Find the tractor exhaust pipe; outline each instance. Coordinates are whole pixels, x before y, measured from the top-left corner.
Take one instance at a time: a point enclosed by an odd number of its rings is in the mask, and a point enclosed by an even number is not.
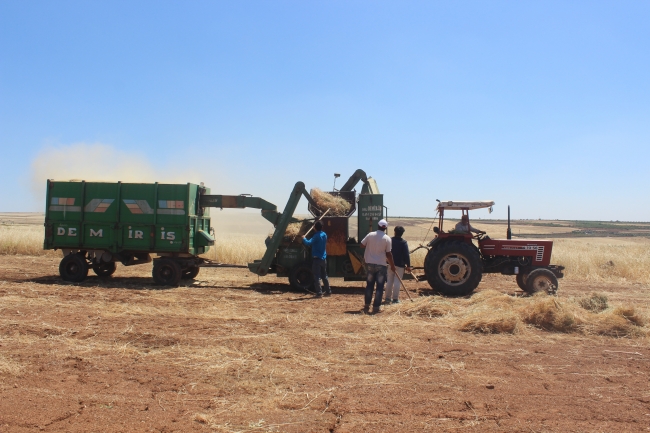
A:
[[[508,205],[508,219],[507,234],[507,238],[509,241],[512,237],[510,219],[510,205]]]

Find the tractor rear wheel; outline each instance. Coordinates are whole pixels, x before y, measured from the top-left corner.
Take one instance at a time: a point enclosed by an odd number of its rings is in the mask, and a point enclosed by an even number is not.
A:
[[[292,268],[290,273],[289,278],[290,285],[294,288],[298,290],[304,291],[313,292],[314,284],[314,277],[310,263],[304,262],[297,265]]]
[[[107,277],[112,275],[116,270],[116,262],[100,262],[102,263],[92,265],[93,272],[100,277]]]
[[[540,268],[534,270],[529,273],[526,279],[526,287],[525,291],[530,294],[534,294],[540,292],[545,292],[549,294],[553,294],[556,293],[558,286],[558,278],[548,269]]]
[[[190,280],[195,278],[199,273],[200,269],[198,266],[192,266],[182,271],[182,277],[180,278]]]
[[[69,254],[62,259],[60,263],[59,270],[61,276],[63,280],[71,282],[82,282],[87,277],[88,271],[88,264],[83,254]]]
[[[182,274],[181,267],[176,261],[168,259],[159,259],[154,262],[152,274],[154,279],[157,284],[175,286],[179,284]]]
[[[438,245],[435,249],[430,250],[425,259],[424,267],[428,282],[433,289],[447,296],[464,296],[470,294],[480,283],[482,276],[482,267],[479,253],[474,246],[463,242],[449,241]]]

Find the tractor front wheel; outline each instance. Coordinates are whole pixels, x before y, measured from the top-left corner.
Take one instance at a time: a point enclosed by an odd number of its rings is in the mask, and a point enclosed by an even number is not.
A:
[[[310,263],[304,262],[297,265],[292,268],[290,273],[289,278],[290,285],[294,288],[298,290],[312,292],[314,285],[314,277]]]
[[[82,282],[87,277],[88,271],[88,264],[83,254],[69,254],[61,260],[59,268],[60,274],[63,280],[71,282]]]
[[[154,279],[157,284],[162,285],[176,286],[180,281],[182,274],[181,268],[179,264],[173,260],[166,259],[155,260],[152,273]]]
[[[526,281],[527,281],[528,274],[526,273],[520,273],[516,275],[516,280],[518,287],[524,291],[527,291]]]
[[[428,282],[433,289],[447,296],[464,296],[470,294],[480,283],[482,276],[482,267],[479,253],[473,245],[456,241],[450,241],[439,245],[434,249],[430,250],[425,259],[424,267]]]
[[[526,279],[526,287],[525,291],[530,294],[534,294],[540,292],[545,292],[549,294],[555,294],[558,287],[558,278],[548,269],[541,268],[533,270],[529,273]]]
[[[95,274],[100,277],[107,277],[112,275],[116,270],[116,262],[103,262],[101,263],[92,265],[92,268]]]

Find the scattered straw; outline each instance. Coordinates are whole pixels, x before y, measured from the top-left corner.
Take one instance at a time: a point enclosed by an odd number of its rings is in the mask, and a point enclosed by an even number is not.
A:
[[[578,310],[577,305],[565,303],[561,304],[555,297],[537,295],[531,301],[522,306],[521,311],[521,315],[525,323],[532,325],[548,331],[562,332],[567,333],[579,331],[579,326],[584,324],[585,321]],[[584,312],[585,316],[588,313]]]
[[[0,355],[0,374],[19,375],[23,368],[22,365],[10,359],[4,357],[4,356]]]
[[[641,329],[630,322],[623,317],[610,312],[608,313],[602,313],[597,315],[597,320],[591,320],[583,325],[582,333],[589,334],[594,334],[615,337],[626,337],[643,336],[644,334]]]
[[[488,314],[484,311],[477,311],[471,314],[460,323],[459,330],[467,332],[477,332],[489,334],[506,333],[517,333],[521,328],[522,323],[518,315],[514,311],[500,310],[492,311]]]
[[[646,326],[647,322],[647,318],[634,310],[636,309],[632,306],[619,306],[613,310],[612,314],[619,316],[623,318],[637,326],[641,327]]]
[[[458,330],[486,334],[514,334],[525,331],[526,325],[546,331],[551,332],[620,337],[640,337],[647,334],[646,326],[648,321],[645,315],[629,305],[620,305],[613,308],[608,307],[607,298],[600,293],[581,298],[562,299],[541,293],[531,297],[515,297],[493,290],[481,290],[467,299],[458,298],[451,300],[437,296],[417,298],[414,304],[404,304],[402,311],[404,315],[412,317],[429,318],[445,321]]]
[[[346,216],[349,211],[350,211],[351,205],[348,201],[341,197],[332,195],[317,188],[313,188],[310,192],[311,197],[316,203],[319,209],[321,209],[324,213],[329,207],[330,211],[327,216]]]
[[[586,310],[596,313],[602,312],[608,308],[608,301],[607,297],[603,294],[597,293],[593,293],[588,296],[583,297],[578,299],[576,303]]]
[[[415,303],[411,308],[408,303],[404,314],[412,317],[417,316],[431,318],[444,316],[451,313],[458,308],[446,298],[443,298],[439,296],[434,296],[429,298],[424,298],[420,301]]]

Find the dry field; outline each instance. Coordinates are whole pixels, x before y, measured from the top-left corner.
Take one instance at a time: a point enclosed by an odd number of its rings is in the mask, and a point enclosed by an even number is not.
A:
[[[121,431],[312,432],[513,431],[540,432],[649,431],[650,407],[648,238],[599,238],[559,239],[553,261],[567,266],[567,278],[562,280],[558,296],[521,297],[512,277],[487,275],[472,298],[450,299],[433,296],[425,283],[406,282],[414,301],[386,307],[380,315],[361,316],[362,284],[333,280],[333,297],[318,300],[289,290],[284,279],[256,276],[243,269],[203,269],[194,283],[168,290],[153,286],[150,265],[119,269],[111,279],[90,276],[83,284],[63,283],[58,277],[58,254],[40,252],[41,227],[17,223],[0,228],[0,432],[63,431]],[[269,228],[240,217],[234,225],[224,220],[215,225],[220,245],[216,252],[221,261],[242,263],[261,256],[263,239]],[[416,246],[427,227],[404,220],[411,245]]]
[[[553,263],[566,266],[566,280],[607,281],[621,283],[639,283],[650,285],[650,232],[647,236],[627,237],[561,237],[554,240]],[[235,212],[213,211],[213,225],[216,231],[217,245],[205,256],[225,263],[246,264],[262,257],[265,250],[264,239],[274,228],[256,212]],[[59,256],[57,252],[42,250],[43,231],[42,224],[42,214],[0,214],[0,254],[45,255]],[[567,222],[518,222],[513,225],[513,233],[522,237],[532,234],[545,235],[552,237],[575,231],[577,227],[569,227]],[[405,238],[409,243],[411,249],[432,238],[431,219],[391,219],[391,226],[401,225],[406,228]],[[484,222],[479,220],[471,223],[476,227],[487,232],[494,238],[505,238],[506,226],[503,222]],[[422,266],[426,250],[421,250],[414,253],[412,260],[413,266]],[[350,234],[356,233],[355,219],[351,218]],[[446,227],[450,227],[456,222],[449,220]],[[548,224],[540,226],[534,226],[530,224]]]

